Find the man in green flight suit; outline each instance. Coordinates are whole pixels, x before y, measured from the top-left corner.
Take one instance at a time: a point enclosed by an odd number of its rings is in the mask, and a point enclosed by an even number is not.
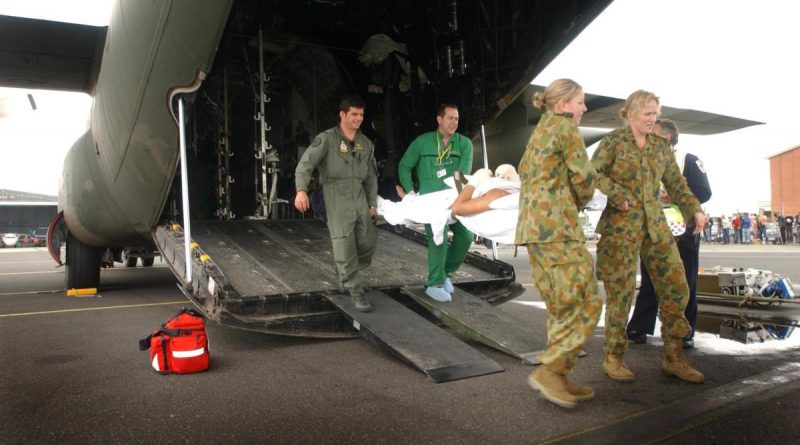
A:
[[[304,214],[309,208],[307,190],[314,168],[318,169],[326,207],[327,223],[331,238],[337,273],[343,287],[349,291],[356,309],[365,312],[372,309],[364,294],[361,272],[370,265],[377,241],[377,237],[372,219],[376,214],[378,182],[373,143],[359,131],[364,115],[364,102],[356,96],[348,96],[341,101],[339,112],[340,124],[317,135],[298,163],[295,173],[297,194],[295,200],[295,207]]]
[[[401,185],[407,193],[413,191],[412,170],[416,169],[419,185],[418,193],[423,194],[444,190],[449,187],[443,182],[458,170],[465,174],[471,173],[472,166],[473,148],[470,139],[456,132],[458,126],[459,114],[457,106],[452,104],[442,104],[437,115],[438,131],[424,133],[416,138],[407,149],[399,164],[398,172]],[[474,238],[473,234],[464,227],[459,221],[449,226],[453,233],[452,242],[448,245],[446,232],[442,245],[435,245],[431,226],[426,224],[425,229],[428,239],[428,276],[426,284],[426,294],[437,301],[451,301],[454,290],[450,277],[461,265]]]

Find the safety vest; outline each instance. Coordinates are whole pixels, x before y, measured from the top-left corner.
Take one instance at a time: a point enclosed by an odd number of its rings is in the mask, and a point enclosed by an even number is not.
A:
[[[682,213],[677,205],[673,204],[670,204],[663,207],[664,215],[669,226],[673,236],[680,236],[684,234],[686,230],[686,225]],[[674,152],[679,169],[682,175],[684,171],[686,154],[676,149]],[[664,188],[663,183],[661,185],[662,189]]]

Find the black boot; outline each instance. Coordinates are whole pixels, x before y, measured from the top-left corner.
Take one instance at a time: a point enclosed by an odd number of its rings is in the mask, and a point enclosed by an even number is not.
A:
[[[627,337],[630,343],[631,342],[632,342],[636,344],[646,344],[647,342],[647,334],[646,334],[642,332],[633,331],[629,331],[631,332],[627,332]]]

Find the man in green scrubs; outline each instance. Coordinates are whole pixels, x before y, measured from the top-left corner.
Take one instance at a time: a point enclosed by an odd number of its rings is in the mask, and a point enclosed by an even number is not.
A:
[[[401,185],[406,192],[413,192],[412,170],[416,169],[419,185],[418,193],[423,194],[440,191],[449,187],[443,182],[457,170],[465,174],[471,173],[472,167],[473,147],[470,139],[456,132],[458,126],[459,114],[457,106],[452,104],[443,104],[438,111],[437,119],[438,127],[436,131],[425,133],[417,137],[407,149],[399,164],[399,178]],[[449,227],[453,234],[452,242],[448,245],[446,229],[443,243],[438,246],[433,243],[433,233],[430,225],[424,225],[428,240],[428,276],[426,284],[426,294],[437,301],[451,301],[451,294],[455,291],[449,278],[461,265],[475,236],[457,221]]]
[[[377,241],[373,218],[376,214],[378,182],[373,143],[359,131],[364,115],[365,104],[359,97],[344,97],[340,104],[340,124],[317,135],[303,155],[296,168],[296,193],[295,206],[302,214],[310,208],[307,190],[314,169],[318,169],[323,191],[329,229],[337,273],[343,287],[349,291],[356,309],[365,312],[372,309],[364,294],[361,272],[370,265]]]

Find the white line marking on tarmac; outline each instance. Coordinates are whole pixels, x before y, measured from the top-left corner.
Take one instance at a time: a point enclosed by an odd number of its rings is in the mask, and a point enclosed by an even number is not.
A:
[[[116,271],[149,270],[163,268],[168,268],[165,264],[164,266],[141,267],[137,268],[111,268],[101,269],[101,273]],[[0,273],[0,276],[13,275],[37,274],[60,273],[64,273],[64,270],[60,269],[59,270],[47,271],[36,271],[14,272],[10,272]]]
[[[130,305],[123,305],[102,307],[98,307],[75,309],[69,309],[49,311],[31,312],[22,313],[0,314],[0,318],[14,317],[38,315],[46,315],[64,313],[103,310],[133,308],[168,305],[185,304],[187,300],[179,300],[181,301],[176,301],[157,303],[153,303]]]
[[[701,253],[704,255],[714,255],[725,256],[731,253],[744,254],[750,254],[754,255],[763,256],[766,254],[771,255],[797,255],[800,251],[781,251],[767,252],[761,251],[739,250],[712,251],[703,251],[701,247]]]
[[[18,264],[37,263],[51,263],[55,264],[56,263],[52,260],[38,260],[34,261],[0,261],[0,265],[7,264]]]
[[[24,295],[28,295],[43,294],[52,293],[65,292],[65,290],[63,289],[57,289],[55,290],[30,291],[20,292],[0,293],[0,298],[1,296]]]
[[[546,305],[545,302],[539,301],[513,301],[514,303],[533,307],[540,309],[546,309]]]
[[[57,270],[55,271],[38,271],[18,272],[14,272],[0,273],[0,276],[15,275],[36,274],[48,274],[59,273],[63,273],[63,271]]]

